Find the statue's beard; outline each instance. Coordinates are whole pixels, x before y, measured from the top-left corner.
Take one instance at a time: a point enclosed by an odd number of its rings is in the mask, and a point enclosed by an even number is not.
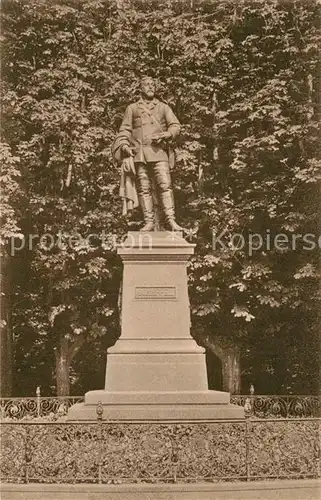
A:
[[[148,93],[144,93],[143,96],[144,99],[151,100],[154,98],[154,92],[150,92]]]

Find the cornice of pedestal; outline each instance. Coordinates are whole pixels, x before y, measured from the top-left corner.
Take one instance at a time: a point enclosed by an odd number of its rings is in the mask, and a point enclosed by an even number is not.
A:
[[[194,252],[195,244],[188,243],[183,237],[181,232],[170,232],[166,231],[152,232],[136,232],[133,231],[128,233],[124,242],[117,247],[117,252],[124,261],[178,261],[187,262]]]
[[[205,349],[197,344],[195,340],[191,337],[169,337],[155,338],[151,337],[147,338],[129,338],[124,335],[118,339],[118,340],[114,346],[108,348],[108,354],[137,354],[141,353],[150,354],[192,354],[192,355],[205,353]]]

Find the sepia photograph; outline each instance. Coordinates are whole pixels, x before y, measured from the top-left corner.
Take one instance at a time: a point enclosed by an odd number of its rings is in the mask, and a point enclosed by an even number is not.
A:
[[[321,0],[1,0],[1,165],[0,184],[1,304],[0,411],[0,500],[320,500],[321,492]]]

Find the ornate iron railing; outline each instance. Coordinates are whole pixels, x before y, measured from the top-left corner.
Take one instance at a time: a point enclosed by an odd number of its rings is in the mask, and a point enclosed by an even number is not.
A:
[[[96,422],[52,422],[44,423],[19,421],[3,423],[1,427],[1,445],[2,451],[1,472],[2,482],[27,483],[97,483],[101,484],[132,483],[162,483],[211,482],[231,480],[248,480],[286,478],[320,478],[320,419],[249,419],[229,421],[225,420],[205,422],[168,423],[164,422],[128,422],[124,423],[102,420],[100,415]]]
[[[0,416],[1,420],[13,420],[45,418],[49,420],[54,420],[67,414],[69,408],[75,404],[84,401],[84,397],[25,397],[21,398],[0,398]]]
[[[303,395],[231,395],[231,403],[246,407],[246,411],[250,417],[265,418],[316,418],[321,417],[321,396]]]
[[[245,407],[247,416],[254,418],[316,418],[321,417],[321,396],[299,395],[300,396],[284,395],[280,396],[276,395],[250,395],[231,395],[231,403]],[[15,398],[4,398],[0,399],[0,419],[5,421],[10,420],[35,419],[55,420],[67,414],[68,409],[74,404],[83,401],[85,397],[41,397],[38,395],[37,397]]]

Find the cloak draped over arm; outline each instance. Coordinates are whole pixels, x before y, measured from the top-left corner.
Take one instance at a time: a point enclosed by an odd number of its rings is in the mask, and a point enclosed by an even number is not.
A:
[[[112,152],[115,162],[119,165],[121,165],[122,159],[121,150],[123,146],[130,146],[131,142],[132,129],[133,125],[133,118],[132,109],[129,105],[126,109],[121,126],[112,146]]]
[[[129,147],[131,143],[132,125],[132,113],[131,106],[128,106],[125,113],[121,126],[112,146],[112,152],[115,163],[121,167],[121,172],[119,194],[123,201],[123,209],[122,214],[125,215],[134,208],[135,208],[139,205],[135,181],[135,169],[134,162],[132,157],[127,158],[123,158],[121,149],[125,145]],[[127,171],[125,171],[125,166]]]

